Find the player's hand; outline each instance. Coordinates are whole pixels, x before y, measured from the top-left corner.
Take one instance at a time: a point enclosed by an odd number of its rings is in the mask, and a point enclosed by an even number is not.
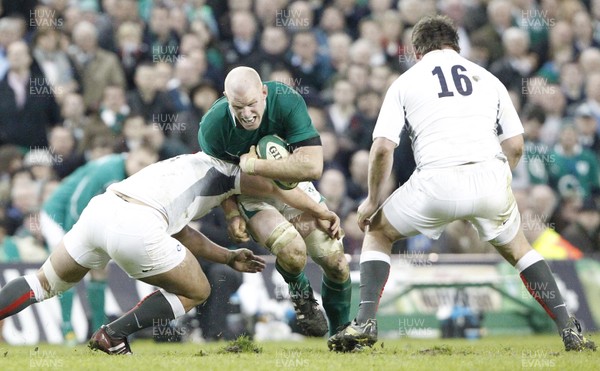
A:
[[[248,153],[241,155],[239,165],[242,171],[250,175],[255,175],[255,162],[258,157],[256,152],[256,148],[253,144],[250,148]]]
[[[228,224],[228,234],[230,239],[235,242],[238,243],[248,242],[250,239],[247,229],[246,222],[243,217],[238,215],[231,218],[227,220]]]
[[[370,201],[368,197],[367,199],[362,202],[358,208],[357,213],[358,224],[360,229],[364,232],[367,226],[370,225],[372,215],[377,211],[379,205],[375,202]]]
[[[249,249],[241,248],[230,252],[230,256],[229,261],[227,264],[234,269],[241,272],[252,273],[262,272],[266,265],[264,260],[260,257],[253,254]]]
[[[317,219],[317,227],[329,235],[332,239],[338,239],[344,235],[340,226],[340,220],[338,216],[333,212],[328,210],[322,214],[322,216]]]

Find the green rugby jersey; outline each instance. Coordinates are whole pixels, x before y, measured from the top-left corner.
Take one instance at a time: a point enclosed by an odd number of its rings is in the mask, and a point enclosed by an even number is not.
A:
[[[267,86],[268,92],[266,102],[265,111],[259,128],[253,131],[249,131],[240,126],[236,125],[235,117],[229,108],[228,98],[224,97],[217,100],[201,120],[198,135],[199,144],[203,151],[211,156],[227,161],[238,163],[241,155],[248,152],[249,148],[257,143],[263,136],[275,134],[283,138],[290,144],[298,143],[308,139],[319,137],[319,133],[313,125],[303,98],[290,87],[282,83],[273,81],[263,83]]]
[[[62,227],[64,231],[69,231],[79,218],[83,210],[94,196],[103,193],[110,184],[120,181],[126,178],[125,162],[125,156],[121,154],[109,155],[88,163],[80,167],[74,172],[62,181],[61,183],[42,206],[43,211]]]
[[[550,160],[548,164],[548,175],[549,185],[554,189],[558,191],[562,196],[576,191],[583,197],[587,197],[591,195],[592,191],[600,187],[598,162],[594,153],[586,149],[579,147],[572,156],[566,156],[560,147],[556,146],[550,155]]]

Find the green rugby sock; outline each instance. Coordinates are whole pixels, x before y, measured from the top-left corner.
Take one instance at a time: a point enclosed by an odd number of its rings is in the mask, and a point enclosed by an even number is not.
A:
[[[351,297],[352,291],[350,277],[343,283],[335,282],[323,275],[322,287],[321,291],[323,306],[329,320],[329,332],[330,336],[334,335],[337,332],[338,328],[349,322],[349,315],[351,303]]]
[[[58,295],[61,308],[62,318],[62,327],[63,335],[65,335],[69,332],[73,331],[71,320],[71,316],[74,296],[75,294],[75,288],[71,288],[71,289],[64,291]]]
[[[106,281],[90,281],[87,286],[88,301],[91,309],[92,315],[92,322],[93,331],[95,331],[101,327],[104,323],[105,319],[104,306],[105,308],[105,293]]]
[[[276,261],[276,267],[277,271],[281,274],[287,284],[289,289],[290,295],[293,299],[297,299],[302,298],[306,299],[312,296],[312,289],[309,281],[306,277],[303,271],[296,275],[292,274],[288,272]]]

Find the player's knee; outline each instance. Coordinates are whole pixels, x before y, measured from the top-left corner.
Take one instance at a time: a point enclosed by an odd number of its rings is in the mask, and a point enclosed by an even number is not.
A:
[[[339,282],[344,282],[349,276],[349,267],[344,254],[342,242],[332,238],[324,232],[318,229],[314,229],[305,239],[308,253],[317,264],[321,266],[329,279]]]
[[[72,287],[77,283],[71,282],[67,282],[60,278],[56,272],[52,264],[49,259],[42,265],[37,275],[40,283],[44,291],[44,299],[50,298],[57,295],[61,294],[66,291]]]
[[[188,297],[191,300],[196,304],[193,305],[199,305],[203,303],[207,300],[211,293],[211,289],[210,285],[207,280],[204,280],[195,286],[195,290],[192,291]]]
[[[320,264],[324,271],[326,276],[332,281],[341,283],[346,281],[349,277],[350,272],[348,263],[343,253],[335,253],[335,254],[322,258],[322,264]]]
[[[293,274],[301,272],[304,268],[306,264],[306,249],[303,240],[299,236],[294,241],[284,248],[280,249],[277,255],[277,259],[280,263],[288,272]]]

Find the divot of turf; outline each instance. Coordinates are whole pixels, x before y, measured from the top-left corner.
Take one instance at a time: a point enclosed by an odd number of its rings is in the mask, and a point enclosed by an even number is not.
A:
[[[420,350],[419,351],[418,353],[422,355],[429,355],[433,356],[440,355],[451,355],[452,351],[449,347],[445,345],[440,345],[442,346],[435,346],[432,348],[428,348]]]
[[[235,340],[230,342],[223,348],[219,352],[220,354],[229,353],[262,353],[262,347],[257,347],[254,343],[249,337],[244,335],[239,337]]]

